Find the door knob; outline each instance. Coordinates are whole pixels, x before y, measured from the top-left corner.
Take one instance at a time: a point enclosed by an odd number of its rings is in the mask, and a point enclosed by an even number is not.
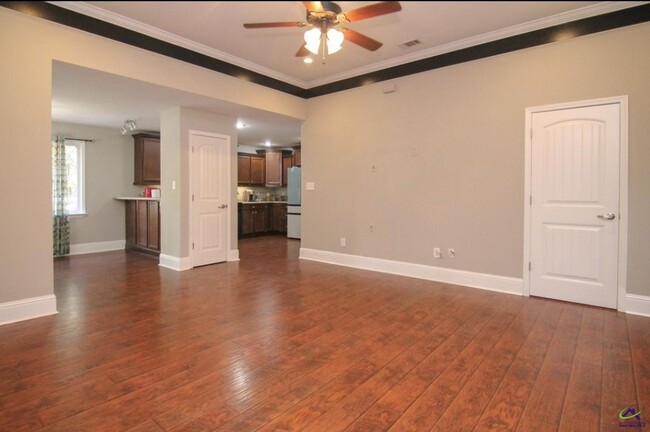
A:
[[[220,209],[224,209],[228,207],[228,205],[226,204],[224,204],[218,207]]]
[[[616,218],[616,215],[613,213],[606,213],[608,214],[601,215],[597,215],[598,218],[604,220],[612,220]]]

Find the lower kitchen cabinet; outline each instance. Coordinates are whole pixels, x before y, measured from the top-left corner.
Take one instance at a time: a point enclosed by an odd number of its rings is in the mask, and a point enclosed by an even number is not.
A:
[[[240,219],[240,235],[246,235],[263,233],[268,231],[267,223],[268,215],[267,204],[248,204],[246,205],[240,205],[239,209]]]
[[[157,255],[160,253],[160,205],[159,201],[149,200],[129,200],[125,202],[126,206],[126,249],[130,249]]]
[[[238,237],[266,234],[277,233],[286,233],[286,204],[282,203],[276,203],[242,204],[240,203],[238,207]]]
[[[287,204],[282,204],[276,203],[272,204],[273,208],[273,226],[274,231],[282,233],[287,233]]]

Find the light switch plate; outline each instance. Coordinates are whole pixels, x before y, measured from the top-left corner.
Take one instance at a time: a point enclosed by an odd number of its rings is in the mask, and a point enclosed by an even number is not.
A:
[[[315,190],[315,183],[313,182],[306,182],[306,190]]]

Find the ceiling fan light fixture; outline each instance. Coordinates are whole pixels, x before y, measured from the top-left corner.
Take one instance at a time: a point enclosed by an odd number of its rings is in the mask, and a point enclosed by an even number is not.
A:
[[[328,54],[332,54],[338,52],[341,48],[342,43],[344,39],[344,36],[342,32],[334,28],[330,28],[327,32],[327,46]]]
[[[318,54],[321,42],[321,36],[322,34],[319,28],[313,28],[313,29],[306,31],[304,35],[304,39],[306,43],[305,48],[314,54]]]

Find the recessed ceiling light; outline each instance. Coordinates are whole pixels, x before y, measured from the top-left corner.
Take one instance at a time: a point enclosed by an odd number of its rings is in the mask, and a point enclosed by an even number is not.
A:
[[[242,123],[244,122],[238,121],[236,125],[237,129],[242,129],[247,126],[245,125],[247,124]]]
[[[309,64],[313,63],[313,59],[310,57],[305,57],[303,60],[304,63]]]

